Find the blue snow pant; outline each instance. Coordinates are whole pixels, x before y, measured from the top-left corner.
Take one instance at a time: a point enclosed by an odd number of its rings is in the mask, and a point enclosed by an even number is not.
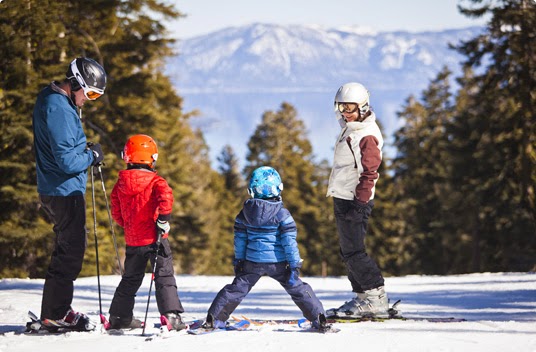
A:
[[[225,286],[218,293],[208,310],[208,314],[213,316],[216,320],[227,321],[232,313],[262,276],[268,276],[279,282],[302,312],[304,317],[311,321],[315,321],[320,313],[325,314],[322,304],[316,296],[310,285],[302,281],[298,278],[297,282],[294,286],[290,286],[287,282],[289,277],[289,272],[286,268],[287,262],[271,263],[257,263],[245,260],[243,269],[234,279],[232,283]]]
[[[141,285],[144,278],[148,260],[151,264],[151,268],[154,268],[155,252],[155,244],[144,246],[127,246],[124,267],[125,271],[119,284],[115,292],[109,311],[110,315],[126,319],[132,318],[136,294]],[[172,254],[168,238],[161,240],[160,248],[158,251],[157,262],[154,280],[155,295],[158,308],[161,315],[170,312],[183,313],[184,310],[177,293],[177,287],[173,269]]]
[[[334,212],[339,236],[340,252],[343,261],[346,265],[348,270],[348,278],[351,283],[353,292],[362,292],[385,285],[384,284],[384,279],[375,261],[367,254],[365,246],[365,237],[369,220],[374,204],[371,200],[366,207],[360,209],[353,200],[349,200],[333,198],[334,206]]]
[[[50,262],[46,275],[44,283],[40,318],[57,320],[63,318],[71,307],[74,289],[74,282],[80,273],[87,243],[86,214],[86,207],[84,195],[62,196],[51,196],[39,195],[41,206],[53,224],[53,230],[55,234],[55,243]]]

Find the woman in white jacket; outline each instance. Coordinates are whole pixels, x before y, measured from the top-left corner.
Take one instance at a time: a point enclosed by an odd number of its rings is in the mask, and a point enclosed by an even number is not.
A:
[[[327,314],[333,316],[357,317],[370,316],[384,317],[388,315],[388,300],[384,288],[384,279],[375,261],[366,253],[365,238],[368,222],[374,203],[375,186],[379,177],[378,170],[382,160],[383,139],[374,114],[369,105],[369,92],[363,85],[351,82],[340,87],[335,98],[335,107],[336,115],[342,129],[335,145],[334,160],[329,182],[327,196],[333,197],[335,216],[338,230],[341,256],[348,269],[348,277],[356,296],[338,308],[328,310]]]

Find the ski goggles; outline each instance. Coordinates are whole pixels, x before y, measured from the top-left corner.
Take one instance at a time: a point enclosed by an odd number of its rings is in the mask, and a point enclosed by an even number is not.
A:
[[[104,91],[96,88],[90,87],[82,87],[85,97],[90,100],[95,100],[104,94]]]
[[[95,100],[104,94],[104,89],[102,89],[88,85],[81,74],[76,64],[72,64],[71,67],[72,72],[76,80],[80,86],[83,91],[86,98],[90,100]]]
[[[339,102],[341,103],[337,103],[337,108],[340,113],[353,113],[357,111],[359,106],[358,105],[357,103],[351,103]]]

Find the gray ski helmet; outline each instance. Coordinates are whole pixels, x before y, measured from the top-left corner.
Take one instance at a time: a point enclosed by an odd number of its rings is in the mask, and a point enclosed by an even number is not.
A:
[[[89,58],[82,58],[77,58],[72,61],[66,74],[71,83],[73,91],[75,91],[82,88],[86,97],[91,100],[94,100],[103,95],[106,87],[107,77],[106,73],[101,65],[94,60]]]

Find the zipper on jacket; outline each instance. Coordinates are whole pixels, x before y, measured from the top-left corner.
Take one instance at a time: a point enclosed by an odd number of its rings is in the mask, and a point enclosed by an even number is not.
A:
[[[352,140],[350,136],[349,135],[346,139],[346,141],[349,147],[354,159],[354,168],[358,168],[356,159],[355,154],[351,145],[351,140]]]

